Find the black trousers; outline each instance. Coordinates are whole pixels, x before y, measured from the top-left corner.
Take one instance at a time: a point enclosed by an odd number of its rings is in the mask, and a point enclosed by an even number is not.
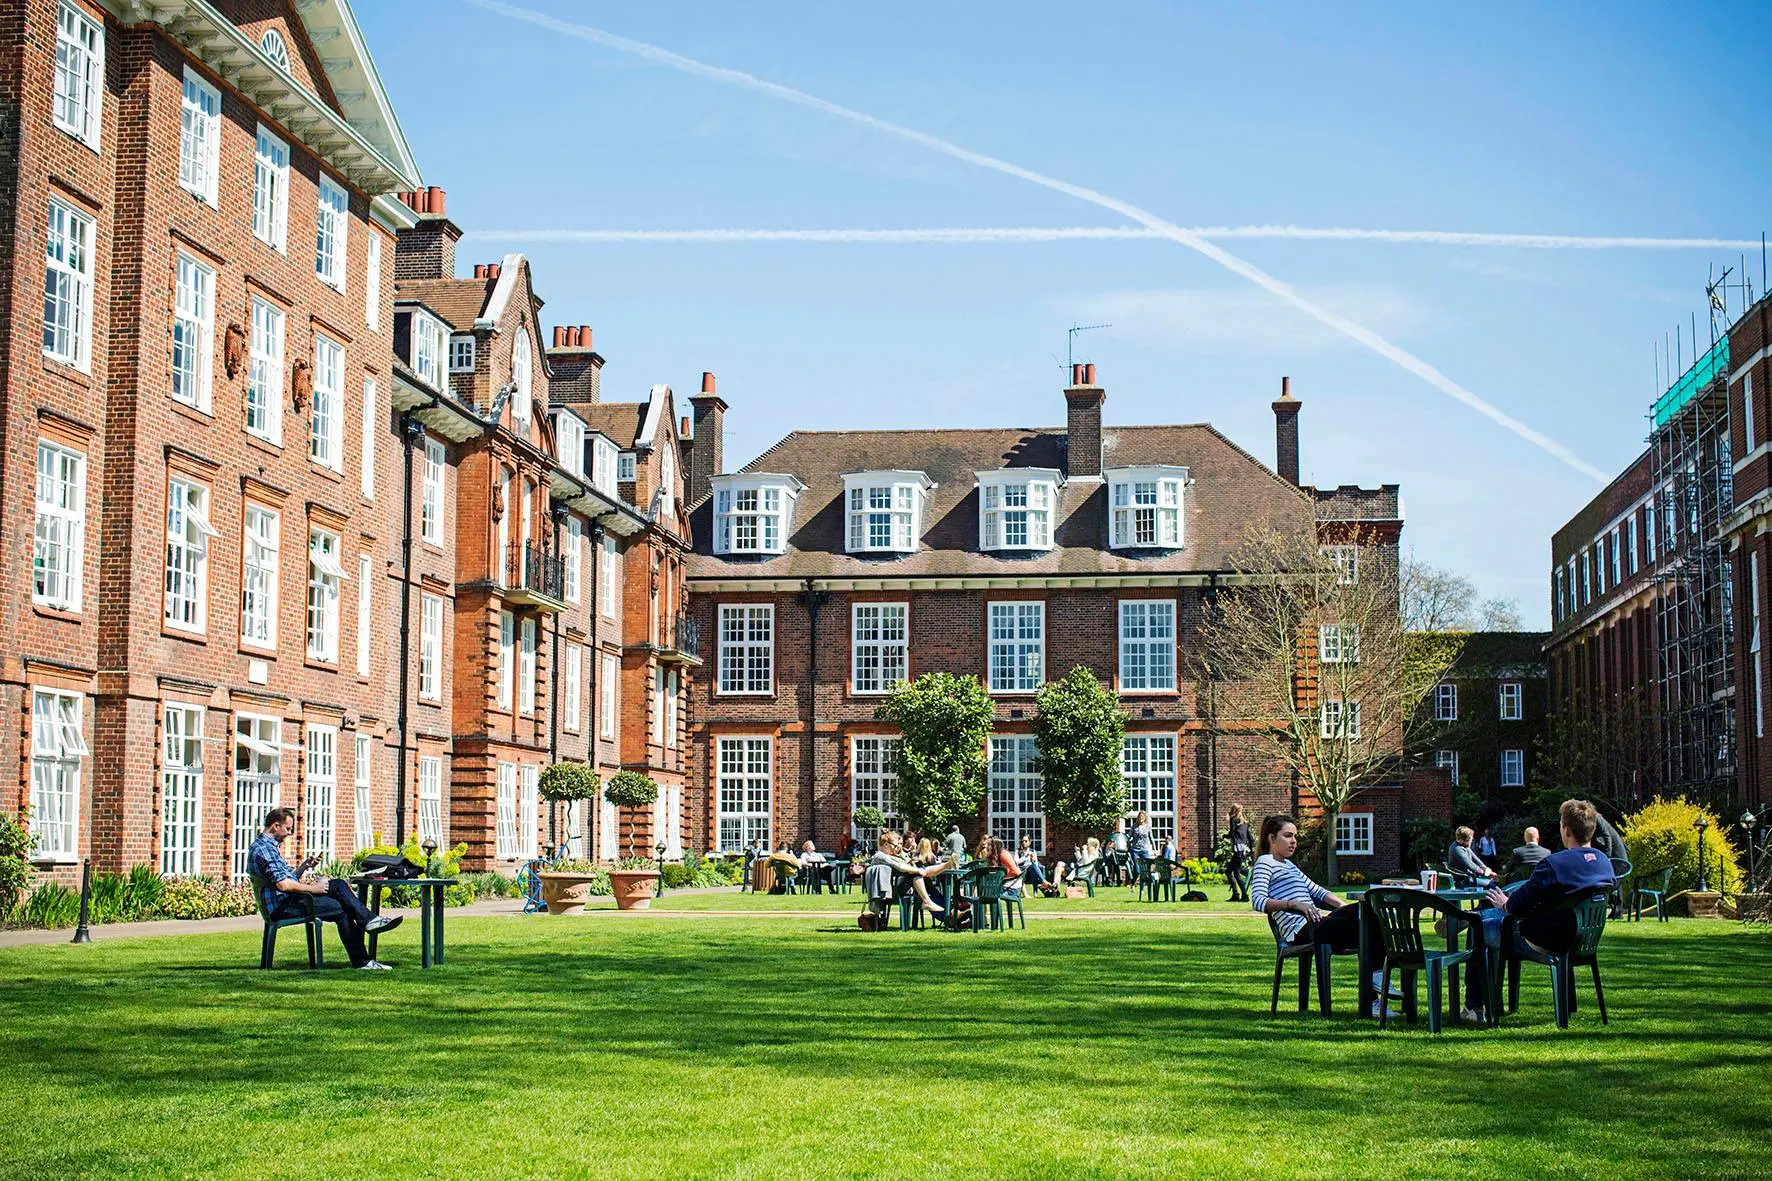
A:
[[[353,966],[360,967],[369,961],[364,935],[364,927],[373,916],[345,881],[332,878],[325,896],[311,896],[314,912],[319,918],[336,921],[341,941]],[[304,913],[303,905],[293,895],[281,902],[273,913],[276,918],[301,917]]]
[[[1226,872],[1231,888],[1231,901],[1249,901],[1243,882],[1243,875],[1248,863],[1248,855],[1233,852],[1227,865]]]
[[[1359,945],[1359,908],[1357,904],[1350,903],[1327,912],[1321,921],[1307,924],[1292,941],[1294,944],[1311,943],[1330,946],[1333,952],[1338,954],[1356,951]]]

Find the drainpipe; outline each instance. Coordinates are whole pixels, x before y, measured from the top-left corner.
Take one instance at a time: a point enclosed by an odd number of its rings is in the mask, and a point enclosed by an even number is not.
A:
[[[819,611],[829,592],[817,589],[815,580],[807,578],[799,596],[807,611],[809,626],[809,643],[806,680],[807,718],[803,757],[803,777],[808,819],[808,838],[817,843],[816,782],[815,762],[816,752],[816,698],[818,642],[817,625]]]
[[[556,612],[553,616],[550,664],[550,722],[548,747],[550,764],[558,762],[559,704],[561,670],[560,663],[560,614]],[[554,505],[551,514],[553,529],[553,553],[560,556],[560,532],[567,513],[564,506]],[[550,840],[557,849],[559,844],[559,804],[551,800],[549,818]],[[581,694],[583,686],[582,668],[581,670]]]
[[[1207,726],[1206,731],[1207,747],[1206,756],[1209,806],[1212,814],[1212,831],[1208,835],[1201,855],[1210,857],[1216,838],[1220,803],[1218,789],[1218,749],[1217,742],[1219,722],[1217,708],[1216,671],[1209,666],[1207,680]],[[1207,594],[1207,611],[1209,616],[1216,615],[1218,608],[1218,573],[1210,573]]]
[[[399,683],[396,720],[400,748],[396,771],[396,848],[403,847],[405,838],[407,769],[409,742],[410,616],[412,569],[412,531],[413,461],[415,448],[426,439],[426,427],[408,412],[401,419],[404,455],[403,474],[402,578],[398,649]]]

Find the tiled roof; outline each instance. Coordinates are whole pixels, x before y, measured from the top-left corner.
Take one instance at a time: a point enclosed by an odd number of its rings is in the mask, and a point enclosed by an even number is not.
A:
[[[1169,464],[1188,467],[1192,481],[1184,493],[1184,549],[1119,552],[1107,548],[1107,488],[1101,482],[1074,482],[1061,491],[1052,550],[1042,553],[1005,555],[980,551],[976,471],[1006,467],[1065,469],[1066,434],[1063,428],[822,432],[793,432],[742,470],[794,474],[807,485],[797,502],[785,554],[760,558],[711,555],[712,498],[695,506],[691,520],[699,552],[691,561],[691,577],[856,577],[1061,575],[1179,573],[1224,570],[1248,526],[1263,519],[1281,529],[1314,530],[1312,501],[1207,424],[1103,428],[1104,467]],[[846,555],[842,475],[853,471],[921,470],[937,483],[925,510],[920,550],[910,555]]]
[[[647,409],[647,403],[570,403],[571,410],[582,418],[590,429],[600,431],[623,449],[631,447],[638,435]]]
[[[420,301],[444,319],[457,331],[470,331],[486,303],[496,280],[471,279],[440,279],[402,280],[395,283],[396,299],[412,299]]]

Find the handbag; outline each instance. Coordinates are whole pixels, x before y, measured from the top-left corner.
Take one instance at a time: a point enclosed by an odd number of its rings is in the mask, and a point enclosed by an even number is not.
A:
[[[417,878],[423,876],[424,868],[397,854],[368,854],[364,859],[362,868],[366,875],[382,878],[386,880],[403,880]]]

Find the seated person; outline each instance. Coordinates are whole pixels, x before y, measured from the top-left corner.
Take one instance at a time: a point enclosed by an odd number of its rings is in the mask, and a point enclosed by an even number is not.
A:
[[[335,921],[343,944],[354,968],[369,970],[389,970],[389,966],[370,958],[363,937],[390,930],[401,923],[401,917],[373,916],[345,881],[337,879],[308,881],[302,879],[317,859],[311,856],[298,868],[291,868],[282,856],[281,845],[295,829],[295,810],[281,807],[272,809],[265,815],[263,831],[249,849],[249,870],[263,880],[265,911],[274,919],[301,917],[308,912],[293,895],[311,895],[313,913],[319,918]]]
[[[1475,833],[1468,825],[1456,828],[1454,841],[1448,848],[1447,865],[1455,873],[1472,879],[1476,885],[1483,886],[1494,884],[1496,873],[1484,863],[1472,848]]]
[[[1559,816],[1563,849],[1540,860],[1528,880],[1508,893],[1491,886],[1487,892],[1488,906],[1479,912],[1483,922],[1480,930],[1472,928],[1472,945],[1499,951],[1504,920],[1510,915],[1517,919],[1514,932],[1517,947],[1521,942],[1543,954],[1561,954],[1574,945],[1577,934],[1573,905],[1588,898],[1608,893],[1615,882],[1610,859],[1592,844],[1598,824],[1596,811],[1590,802],[1571,799],[1561,805]],[[1470,1024],[1486,1021],[1487,969],[1486,956],[1472,956],[1466,967],[1466,1004],[1460,1018]]]
[[[1015,860],[1026,885],[1037,890],[1049,881],[1044,868],[1040,863],[1038,852],[1033,849],[1031,837],[1023,836],[1020,841]]]
[[[799,861],[801,865],[824,864],[827,860],[824,854],[816,849],[815,844],[812,840],[806,840],[803,845],[799,855]]]
[[[1551,851],[1539,842],[1540,831],[1535,825],[1524,828],[1522,844],[1514,848],[1505,871],[1510,878],[1517,872],[1530,873],[1538,863],[1551,855]]]
[[[988,835],[982,838],[976,851],[976,856],[988,865],[994,865],[1003,869],[1005,874],[1003,893],[1007,896],[1020,898],[1023,881],[1021,869],[1015,858],[999,838]]]
[[[857,848],[857,843],[851,834],[846,832],[840,840],[838,847],[838,859],[848,861]]]
[[[797,876],[800,866],[800,862],[793,852],[790,844],[784,842],[780,849],[768,856],[767,863],[775,875],[775,885],[770,892],[785,891],[785,884]]]
[[[869,909],[882,916],[887,905],[901,897],[907,888],[915,892],[931,915],[943,915],[945,907],[932,899],[926,880],[952,868],[951,858],[920,867],[905,858],[902,837],[894,830],[882,830],[878,849],[870,860],[868,897]],[[875,867],[887,867],[891,872],[883,893],[877,893]]]

